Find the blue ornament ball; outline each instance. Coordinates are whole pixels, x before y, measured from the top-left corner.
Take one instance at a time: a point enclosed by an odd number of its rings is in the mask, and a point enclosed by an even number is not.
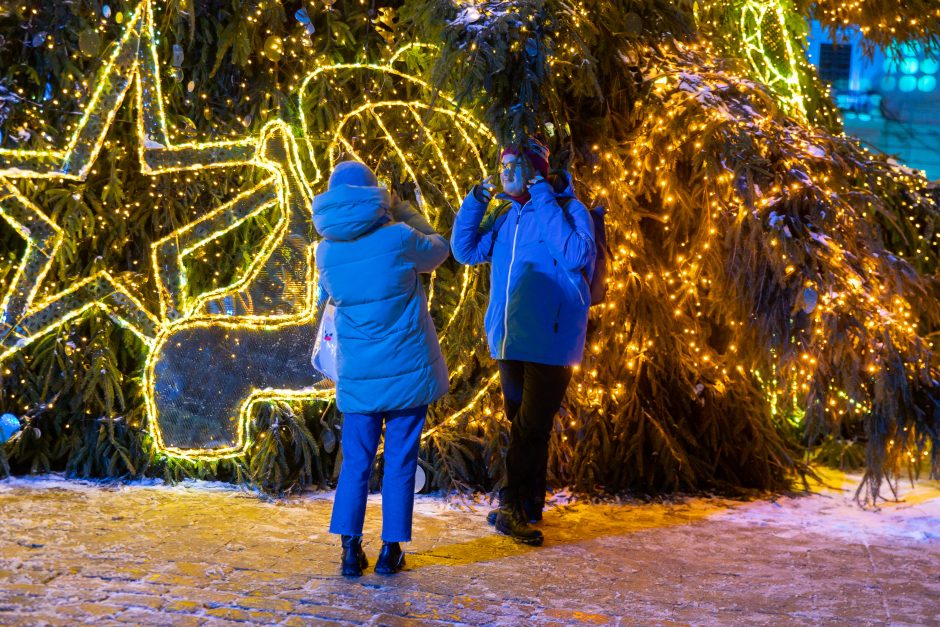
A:
[[[0,444],[7,442],[13,435],[19,431],[21,427],[20,422],[18,417],[9,413],[5,413],[0,418]]]

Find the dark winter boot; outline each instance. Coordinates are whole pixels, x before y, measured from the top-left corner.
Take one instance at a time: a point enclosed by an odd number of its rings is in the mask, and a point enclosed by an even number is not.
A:
[[[358,577],[362,575],[363,569],[368,566],[368,562],[361,545],[361,536],[355,536],[341,535],[342,548],[341,571],[343,576],[352,577]]]
[[[539,523],[542,519],[542,513],[544,505],[544,499],[532,498],[527,498],[523,500],[522,509],[526,518],[529,523]]]
[[[510,497],[508,490],[504,487],[498,491],[497,498],[497,502],[499,503],[499,507],[491,510],[487,515],[487,522],[491,525],[495,525],[497,516],[501,508],[509,507]]]
[[[375,568],[375,573],[390,575],[401,571],[405,564],[404,555],[399,542],[384,542],[377,560]]]
[[[487,522],[491,525],[495,525],[498,514],[500,510],[497,508],[490,511],[487,515]]]
[[[522,509],[526,520],[531,524],[541,522],[544,503],[536,499],[532,498],[523,500]],[[489,525],[495,525],[498,514],[501,509],[497,508],[489,512],[486,519]]]
[[[531,527],[525,519],[514,509],[500,509],[497,514],[495,522],[495,526],[497,531],[511,537],[517,542],[524,544],[535,546],[540,546],[543,542],[543,536],[542,532]]]

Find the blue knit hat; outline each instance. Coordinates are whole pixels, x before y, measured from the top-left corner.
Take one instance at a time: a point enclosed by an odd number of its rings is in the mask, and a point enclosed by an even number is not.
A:
[[[331,190],[340,185],[345,185],[363,187],[378,187],[378,182],[377,177],[371,169],[366,165],[358,161],[351,160],[341,162],[336,165],[329,179],[328,188]]]

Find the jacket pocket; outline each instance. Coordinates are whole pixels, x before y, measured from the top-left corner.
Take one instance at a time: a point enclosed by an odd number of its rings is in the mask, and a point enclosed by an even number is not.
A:
[[[567,283],[567,291],[573,292],[572,302],[578,302],[583,306],[588,304],[587,298],[585,290],[581,288],[586,286],[586,278],[580,273],[575,275],[563,268],[559,268],[558,272],[564,276],[564,279]]]
[[[569,332],[568,327],[581,324],[580,319],[585,318],[590,305],[590,297],[586,281],[583,276],[568,271],[559,265],[556,269],[556,297],[558,301],[555,305],[555,313],[553,328],[555,334],[566,336]]]

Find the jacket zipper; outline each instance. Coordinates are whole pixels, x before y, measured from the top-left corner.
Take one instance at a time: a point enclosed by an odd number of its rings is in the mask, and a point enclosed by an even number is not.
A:
[[[505,359],[506,348],[506,344],[508,337],[508,309],[510,292],[511,274],[514,263],[519,225],[521,218],[522,208],[518,210],[513,239],[510,263],[507,273],[506,295],[504,303],[504,336],[501,348],[501,359]]]

